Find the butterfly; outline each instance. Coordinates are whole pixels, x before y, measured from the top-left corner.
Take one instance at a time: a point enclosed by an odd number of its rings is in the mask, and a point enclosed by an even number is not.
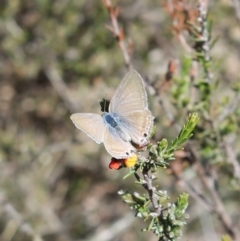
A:
[[[119,85],[109,104],[109,112],[104,111],[101,115],[90,113],[78,113],[71,115],[71,119],[77,128],[83,131],[97,143],[103,143],[108,153],[113,157],[117,159],[121,159],[131,157],[136,151],[135,147],[131,144],[136,144],[141,147],[149,143],[149,136],[153,123],[153,117],[151,112],[148,108],[147,94],[145,89],[143,80],[136,70],[131,70],[122,80]]]

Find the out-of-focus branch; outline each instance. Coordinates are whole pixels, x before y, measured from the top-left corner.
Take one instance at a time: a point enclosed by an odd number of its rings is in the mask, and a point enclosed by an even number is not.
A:
[[[118,21],[117,19],[119,11],[119,8],[114,8],[112,5],[111,0],[103,0],[103,3],[107,10],[108,10],[111,20],[112,24],[112,28],[111,26],[105,26],[113,33],[117,40],[119,48],[121,49],[125,62],[128,69],[131,69],[132,66],[131,65],[130,55],[126,47],[124,40],[124,34],[123,29],[119,27]]]
[[[240,167],[239,162],[238,162],[236,153],[233,149],[231,143],[230,144],[228,140],[227,140],[223,142],[223,145],[225,149],[227,156],[227,160],[233,167],[233,174],[236,179],[240,182]]]
[[[233,99],[231,103],[229,103],[217,117],[214,122],[215,122],[216,127],[217,126],[226,118],[230,115],[239,107],[240,99],[240,94],[236,94],[238,95],[234,98]]]
[[[211,175],[208,177],[205,172],[201,165],[197,160],[194,165],[196,171],[201,181],[204,186],[208,191],[211,196],[211,198],[213,202],[213,207],[212,211],[218,216],[227,233],[233,238],[236,238],[236,230],[234,230],[234,226],[230,217],[227,212],[223,203],[215,187],[213,178]]]
[[[189,110],[192,111],[190,110],[194,107],[196,100],[197,90],[194,84],[197,76],[198,68],[197,61],[193,61],[192,64],[190,72],[190,82],[191,80],[190,84],[189,99]]]
[[[240,23],[240,4],[239,0],[232,0],[233,6],[235,11],[236,17],[239,23]]]
[[[170,125],[174,126],[174,127],[178,132],[181,130],[181,126],[175,121],[174,115],[171,110],[167,105],[166,102],[162,96],[162,92],[169,88],[169,84],[171,83],[176,67],[176,66],[173,60],[170,60],[169,62],[167,71],[165,75],[165,79],[160,85],[160,87],[157,87],[155,83],[150,83],[150,80],[149,82],[147,77],[145,83],[146,83],[150,93],[154,96],[161,106],[165,114],[170,122]]]
[[[120,219],[115,222],[111,225],[109,226],[105,229],[101,230],[94,235],[88,239],[87,240],[87,241],[96,241],[94,240],[103,241],[109,241],[114,239],[118,235],[123,232],[128,228],[129,228],[135,219],[134,215],[130,212],[129,212]],[[83,238],[78,240],[75,241],[83,241]],[[85,238],[84,241],[86,241],[86,240]]]
[[[45,67],[44,71],[49,80],[53,87],[57,92],[60,97],[64,102],[67,107],[72,113],[77,112],[77,110],[78,110],[76,101],[73,100],[72,95],[68,88],[64,82],[58,71],[56,67],[50,64],[49,66]]]
[[[7,214],[10,218],[14,220],[18,226],[18,227],[22,232],[31,237],[32,237],[32,240],[37,241],[43,241],[42,237],[34,231],[32,227],[27,223],[14,207],[1,196],[0,198],[0,202],[1,206],[3,209]]]
[[[183,48],[185,49],[186,53],[191,54],[192,53],[192,49],[191,48],[188,44],[184,36],[182,35],[184,34],[178,33],[177,36],[178,39]]]
[[[187,22],[187,20],[185,18],[184,14],[180,16],[179,13],[185,10],[184,8],[188,7],[187,6],[187,5],[180,1],[176,2],[177,1],[168,0],[165,4],[164,6],[167,13],[172,17],[173,21],[173,26],[172,26],[174,34],[175,34],[180,43],[184,49],[188,54],[191,54],[193,51],[191,47],[187,42],[185,37],[182,32],[182,29],[185,28],[185,22]]]
[[[214,176],[211,172],[206,174],[206,172],[200,163],[197,159],[189,143],[188,148],[188,153],[187,157],[189,163],[193,163],[193,167],[200,179],[203,186],[208,192],[210,195],[208,200],[195,189],[181,177],[181,171],[179,171],[179,167],[177,163],[170,163],[171,172],[178,182],[178,184],[185,188],[186,191],[190,193],[192,197],[196,200],[204,207],[209,211],[207,212],[215,213],[219,218],[222,224],[226,231],[233,239],[237,237],[236,235],[236,231],[233,224],[231,219],[227,212],[223,203],[216,189],[214,181]],[[181,157],[180,160],[181,162]]]
[[[169,165],[171,166],[171,170],[172,174],[176,179],[177,180],[177,184],[183,188],[198,202],[209,212],[213,211],[212,210],[212,205],[206,200],[204,196],[199,193],[192,185],[185,181],[177,170],[175,170],[174,165]]]

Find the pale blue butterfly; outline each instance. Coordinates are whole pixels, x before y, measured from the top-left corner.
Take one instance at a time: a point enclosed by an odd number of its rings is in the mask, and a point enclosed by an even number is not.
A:
[[[131,70],[122,80],[110,102],[109,108],[109,112],[103,112],[102,115],[87,113],[78,113],[71,115],[71,119],[77,128],[81,130],[98,143],[104,142],[103,143],[109,154],[115,158],[119,159],[128,158],[136,152],[135,147],[130,143],[134,143],[140,146],[143,146],[147,144],[149,140],[149,134],[153,124],[153,117],[151,112],[148,108],[147,95],[144,85],[143,80],[136,70]]]

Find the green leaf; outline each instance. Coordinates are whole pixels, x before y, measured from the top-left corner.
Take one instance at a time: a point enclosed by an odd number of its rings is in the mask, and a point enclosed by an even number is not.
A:
[[[176,150],[187,140],[192,136],[192,133],[199,120],[197,113],[194,113],[189,115],[187,122],[183,127],[176,139],[174,140],[168,148],[168,152],[172,152]]]

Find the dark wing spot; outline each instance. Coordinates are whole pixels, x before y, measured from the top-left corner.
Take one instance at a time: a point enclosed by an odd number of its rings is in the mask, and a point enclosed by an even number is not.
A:
[[[126,151],[126,155],[129,155],[128,151],[127,153]]]
[[[146,133],[144,133],[143,136],[146,137],[149,135]]]

